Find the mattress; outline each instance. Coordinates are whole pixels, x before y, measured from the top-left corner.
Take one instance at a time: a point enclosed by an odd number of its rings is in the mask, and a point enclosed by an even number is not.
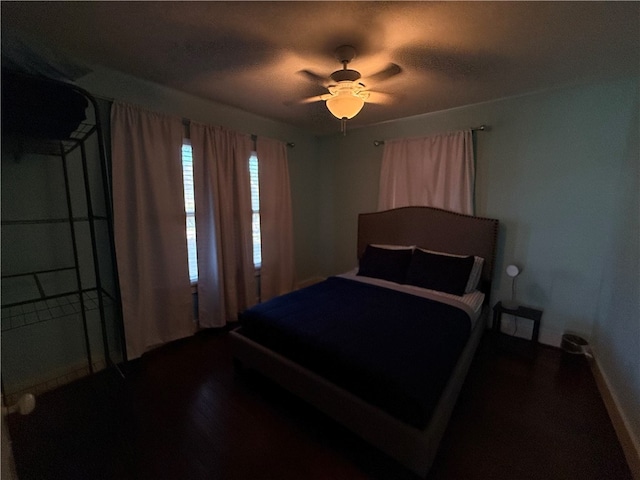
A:
[[[391,288],[342,276],[329,278],[315,285],[278,297],[247,310],[240,316],[241,326],[239,333],[286,357],[410,425],[420,429],[426,426],[457,361],[469,337],[472,321],[469,309]]]

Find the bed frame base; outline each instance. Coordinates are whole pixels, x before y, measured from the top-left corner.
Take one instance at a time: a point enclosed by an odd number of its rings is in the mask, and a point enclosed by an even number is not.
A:
[[[279,384],[343,425],[380,450],[384,452],[421,477],[425,477],[433,462],[440,441],[445,431],[459,393],[487,323],[488,309],[486,305],[472,331],[469,339],[435,409],[429,425],[422,431],[398,420],[380,409],[369,404],[354,395],[284,357],[243,336],[240,329],[230,332],[235,357],[246,367],[259,372]]]
[[[411,427],[306,369],[243,336],[240,330],[231,333],[235,357],[248,367],[265,375],[308,402],[420,476],[425,476],[431,466],[468,370],[487,323],[492,278],[499,222],[495,219],[469,216],[431,207],[404,207],[396,209],[358,215],[358,259],[369,244],[414,245],[448,253],[479,256],[485,259],[480,288],[485,294],[484,308],[473,329],[470,337],[441,396],[427,427],[422,430]]]

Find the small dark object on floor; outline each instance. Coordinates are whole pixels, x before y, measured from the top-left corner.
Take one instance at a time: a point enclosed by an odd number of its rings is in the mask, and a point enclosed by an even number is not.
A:
[[[573,354],[584,355],[588,346],[588,342],[583,338],[577,335],[565,333],[562,337],[561,346],[562,350],[568,353]]]

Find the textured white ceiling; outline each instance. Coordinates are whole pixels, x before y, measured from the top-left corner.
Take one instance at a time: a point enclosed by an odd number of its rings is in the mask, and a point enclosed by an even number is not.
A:
[[[640,3],[636,2],[1,2],[3,40],[16,36],[33,45],[43,45],[70,56],[91,68],[98,64],[208,99],[321,133],[339,130],[339,121],[331,116],[322,103],[296,104],[297,100],[327,92],[299,72],[305,69],[326,77],[341,67],[332,54],[338,45],[352,44],[359,53],[349,67],[361,72],[365,79],[393,62],[402,68],[401,74],[366,87],[392,95],[390,105],[368,104],[350,124],[355,127],[549,88],[634,74],[640,70]]]

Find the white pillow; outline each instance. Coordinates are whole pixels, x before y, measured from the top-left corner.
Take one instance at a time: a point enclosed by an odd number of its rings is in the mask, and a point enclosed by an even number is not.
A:
[[[480,281],[484,262],[484,258],[476,256],[474,256],[474,263],[470,275],[469,280],[465,289],[465,293],[470,293],[476,290]]]
[[[377,244],[371,244],[372,247],[391,250],[412,250],[412,251],[417,247],[414,245],[410,246],[400,245]]]
[[[481,276],[483,266],[484,262],[484,258],[476,256],[474,256],[474,261],[469,277],[468,281],[465,288],[465,293],[470,293],[476,290],[478,286]],[[434,251],[418,247],[415,247],[420,250],[425,252],[448,256],[457,257],[462,258],[467,256],[465,255],[460,255],[442,252]]]

